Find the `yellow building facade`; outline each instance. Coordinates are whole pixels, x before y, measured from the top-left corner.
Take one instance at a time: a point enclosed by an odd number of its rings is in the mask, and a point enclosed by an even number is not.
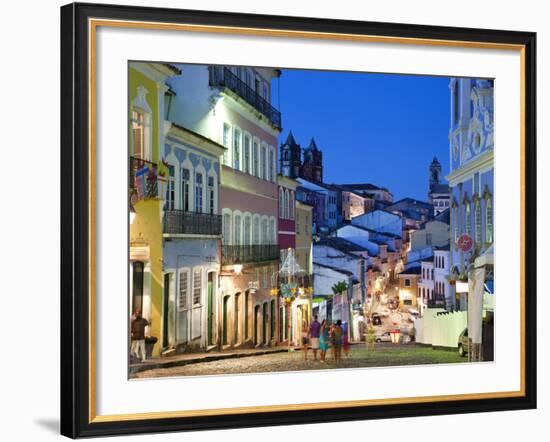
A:
[[[162,327],[163,293],[163,240],[162,213],[166,189],[166,174],[163,167],[161,150],[164,143],[164,94],[168,89],[165,82],[168,77],[180,73],[177,69],[165,64],[153,63],[129,64],[129,198],[130,202],[129,251],[129,324],[136,310],[141,310],[143,317],[151,323],[145,330],[146,336],[153,336],[160,340]],[[160,343],[153,346],[153,358],[160,355]]]

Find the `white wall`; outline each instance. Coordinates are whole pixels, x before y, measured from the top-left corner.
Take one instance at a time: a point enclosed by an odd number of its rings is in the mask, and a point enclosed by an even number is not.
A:
[[[415,338],[417,343],[427,344],[435,346],[448,347],[456,347],[460,333],[467,327],[467,311],[460,311],[442,314],[437,315],[445,310],[441,309],[426,309],[422,318],[418,318],[414,324],[416,333]]]
[[[28,324],[43,323],[43,333],[54,338],[46,345],[33,345],[32,353],[39,366],[15,358],[3,366],[0,387],[5,397],[9,397],[9,419],[4,419],[3,432],[5,440],[16,441],[31,440],[58,441],[59,371],[59,258],[59,7],[67,0],[30,0],[26,2],[10,2],[5,5],[5,21],[0,31],[3,42],[13,42],[2,46],[3,56],[15,69],[0,69],[3,84],[10,85],[3,90],[3,127],[11,129],[4,132],[3,146],[21,145],[21,134],[28,133],[30,104],[39,102],[48,105],[40,118],[32,118],[33,132],[41,135],[41,143],[26,143],[24,151],[36,160],[25,165],[28,175],[44,177],[40,182],[41,194],[49,197],[33,199],[33,213],[49,215],[40,218],[40,248],[48,253],[48,264],[32,268],[32,279],[41,281],[42,295],[33,297],[5,296],[3,326],[5,330],[16,330],[20,342],[36,343],[37,330]],[[447,2],[395,0],[391,2],[358,2],[351,0],[315,3],[284,0],[269,2],[206,0],[124,0],[117,3],[147,6],[170,7],[332,18],[533,31],[538,31],[538,142],[541,147],[550,145],[550,131],[542,129],[542,123],[549,118],[550,89],[544,81],[550,74],[550,33],[548,29],[548,13],[545,2],[524,0],[521,4],[491,1],[465,0],[451,8]],[[525,438],[526,432],[541,433],[549,427],[549,381],[543,374],[538,380],[539,410],[501,412],[395,419],[287,426],[221,431],[185,433],[184,437],[191,441],[238,441],[259,440],[263,442],[299,439],[305,434],[312,440],[329,440],[364,433],[370,440],[384,440],[390,435],[410,435],[411,440],[421,439],[426,442],[464,442],[465,431],[456,431],[458,420],[461,428],[471,429],[477,440],[509,441]],[[4,277],[2,293],[21,293],[21,282],[29,279],[28,257],[29,251],[24,233],[36,231],[36,217],[7,216],[2,221],[3,230],[14,233],[4,236],[3,250],[8,251],[0,257]],[[28,206],[28,201],[20,195],[36,195],[36,183],[32,180],[21,180],[21,167],[6,167],[6,182],[19,182],[19,192],[5,192],[5,204],[14,212]],[[539,226],[548,225],[550,202],[543,189],[550,189],[550,174],[543,172],[548,164],[550,151],[540,147],[538,156],[539,202]],[[539,323],[550,302],[543,294],[548,292],[548,284],[543,275],[550,258],[548,232],[540,228],[537,247],[539,251]],[[550,363],[550,327],[539,327],[539,375],[547,371]],[[109,439],[122,442],[157,441],[180,441],[183,435],[174,433],[151,436],[129,436]],[[27,324],[21,327],[21,316],[7,313],[22,310],[26,312]],[[19,87],[16,85],[35,85],[39,73],[40,89]],[[30,401],[23,391],[37,392]],[[100,3],[113,3],[113,0],[93,0]],[[365,370],[367,375],[377,370]]]

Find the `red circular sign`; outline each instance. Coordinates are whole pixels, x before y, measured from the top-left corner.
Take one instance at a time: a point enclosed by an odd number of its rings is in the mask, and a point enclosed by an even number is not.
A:
[[[470,251],[472,249],[473,245],[473,240],[471,236],[467,234],[462,234],[457,240],[457,246],[461,251],[466,252]]]

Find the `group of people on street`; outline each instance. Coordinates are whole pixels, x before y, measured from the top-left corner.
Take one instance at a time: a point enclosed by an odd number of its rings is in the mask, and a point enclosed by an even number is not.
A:
[[[315,315],[309,327],[304,320],[302,327],[301,343],[304,356],[304,360],[308,360],[308,351],[310,346],[312,350],[314,360],[317,360],[317,352],[320,351],[320,362],[326,363],[326,355],[329,349],[332,348],[332,355],[335,363],[340,363],[343,350],[345,357],[349,356],[349,351],[350,347],[347,327],[347,323],[343,323],[340,319],[334,323],[330,323],[324,319],[320,323]]]

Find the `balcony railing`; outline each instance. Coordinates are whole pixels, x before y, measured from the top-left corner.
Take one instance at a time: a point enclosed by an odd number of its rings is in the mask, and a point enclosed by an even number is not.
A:
[[[157,164],[137,157],[130,157],[129,166],[129,187],[136,192],[138,199],[142,199],[159,198],[163,196],[163,180],[159,179],[158,168]]]
[[[282,127],[281,122],[281,113],[276,109],[256,91],[232,72],[228,67],[212,66],[209,69],[209,82],[210,86],[219,87],[226,87],[232,91],[265,116],[271,123],[275,127],[279,129]]]
[[[163,233],[168,234],[186,234],[209,235],[221,235],[222,229],[222,219],[221,215],[202,213],[188,212],[181,210],[169,210],[164,213]]]
[[[222,265],[229,265],[237,263],[245,263],[278,260],[280,252],[278,245],[222,245]]]

